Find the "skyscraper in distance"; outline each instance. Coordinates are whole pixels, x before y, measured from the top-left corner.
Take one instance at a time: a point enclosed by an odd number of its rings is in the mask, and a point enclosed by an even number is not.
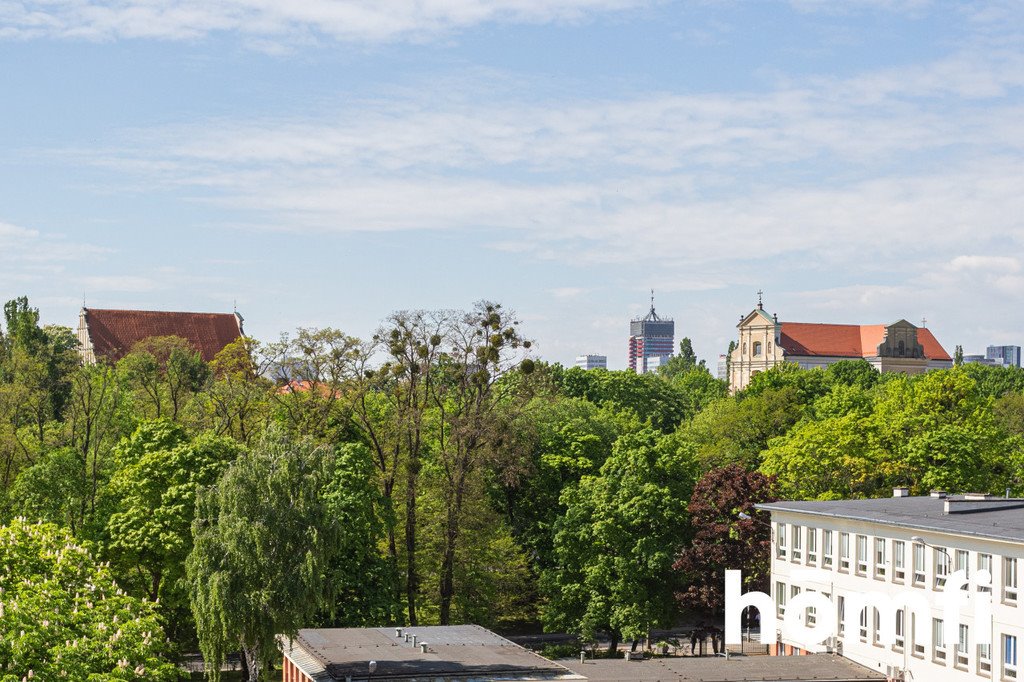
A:
[[[644,373],[661,364],[661,362],[649,363],[649,359],[672,356],[674,349],[674,321],[670,318],[663,318],[657,315],[654,304],[654,295],[652,289],[651,296],[651,305],[649,313],[644,317],[631,320],[628,357],[628,364],[630,369],[638,373]]]

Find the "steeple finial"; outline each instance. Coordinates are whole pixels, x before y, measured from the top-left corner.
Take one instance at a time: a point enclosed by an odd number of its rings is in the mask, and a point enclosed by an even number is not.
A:
[[[763,294],[763,291],[759,289],[757,292],[758,298],[758,309],[762,309],[763,311],[763,302],[762,298]]]

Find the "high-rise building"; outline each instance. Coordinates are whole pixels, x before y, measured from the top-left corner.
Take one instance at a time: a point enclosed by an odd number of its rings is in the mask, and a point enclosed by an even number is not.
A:
[[[1012,345],[1003,345],[1001,346],[988,346],[986,352],[986,359],[993,360],[1000,362],[1004,366],[1021,367],[1021,347]]]
[[[652,289],[650,312],[642,318],[631,320],[628,357],[629,368],[638,373],[646,373],[649,369],[649,359],[657,357],[669,357],[673,355],[674,345],[674,321],[670,318],[659,317],[656,313],[654,305],[654,298]],[[652,367],[656,367],[663,362],[650,363]]]
[[[586,370],[601,369],[607,369],[607,356],[603,355],[598,355],[588,354],[586,355],[581,355],[576,357],[575,364],[576,367]]]

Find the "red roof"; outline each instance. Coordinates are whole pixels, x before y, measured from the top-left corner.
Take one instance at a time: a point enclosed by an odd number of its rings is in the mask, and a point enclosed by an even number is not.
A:
[[[887,325],[855,325],[782,322],[780,342],[787,354],[794,355],[865,358],[877,355],[877,347],[882,342]],[[917,327],[918,342],[923,346],[925,357],[930,360],[941,360],[948,361],[952,359],[927,328]]]
[[[128,353],[135,344],[150,337],[167,336],[176,336],[186,339],[200,352],[204,360],[209,361],[227,345],[242,336],[239,319],[235,314],[93,309],[84,309],[90,339],[96,356],[116,360]]]

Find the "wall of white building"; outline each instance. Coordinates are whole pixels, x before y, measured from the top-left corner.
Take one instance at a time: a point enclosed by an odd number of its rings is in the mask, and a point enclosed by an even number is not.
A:
[[[808,615],[785,612],[786,606],[798,592],[810,590],[829,596],[836,610],[831,614],[811,614],[811,621],[824,623],[825,617],[837,622],[839,608],[846,612],[846,622],[831,648],[860,664],[898,679],[898,671],[906,671],[904,679],[931,682],[1024,679],[1016,646],[1024,643],[1024,611],[1018,605],[1024,594],[1018,594],[1021,568],[1024,564],[1024,543],[1005,542],[968,536],[896,527],[863,521],[773,510],[772,598],[782,617],[780,625],[791,616],[802,620]],[[973,583],[964,592],[957,610],[959,625],[955,638],[946,637],[943,574],[963,568]],[[924,598],[924,613],[913,614],[904,608],[902,643],[885,644],[881,630],[895,627],[899,603],[909,594]],[[855,600],[873,591],[895,612],[890,618],[876,617],[872,606],[865,610],[865,622],[851,607]],[[991,566],[991,619],[978,620],[975,616],[976,602],[989,596],[976,584],[979,569]],[[785,635],[779,636],[780,652],[799,653],[815,649],[815,641]],[[979,644],[981,629],[988,628],[991,636],[990,650]],[[937,621],[943,625],[938,641],[933,636]],[[901,542],[903,550],[902,568],[898,565]],[[913,535],[922,538],[926,544],[912,542]],[[848,543],[848,556],[841,555],[844,543]],[[808,569],[818,569],[813,576],[805,575]],[[915,567],[915,550],[921,563]],[[831,553],[825,551],[830,541]]]

